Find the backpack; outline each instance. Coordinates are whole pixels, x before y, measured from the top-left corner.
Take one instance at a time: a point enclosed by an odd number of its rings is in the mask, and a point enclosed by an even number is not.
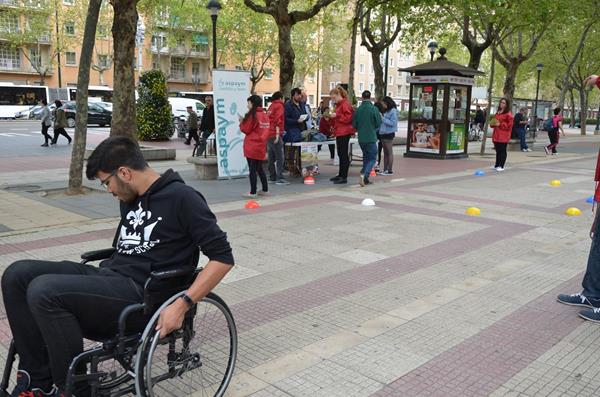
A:
[[[551,132],[554,130],[553,119],[552,117],[547,119],[543,122],[542,129],[544,131]]]

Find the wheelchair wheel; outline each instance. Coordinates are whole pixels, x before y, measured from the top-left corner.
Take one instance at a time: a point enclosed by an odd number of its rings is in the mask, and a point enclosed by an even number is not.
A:
[[[161,339],[158,332],[154,331],[155,325],[161,310],[183,294],[182,292],[169,299],[155,314],[144,331],[136,360],[136,388],[138,396],[151,397],[176,396],[223,396],[233,374],[237,353],[237,332],[231,312],[223,300],[216,295],[210,294],[191,309],[187,314],[182,328]]]

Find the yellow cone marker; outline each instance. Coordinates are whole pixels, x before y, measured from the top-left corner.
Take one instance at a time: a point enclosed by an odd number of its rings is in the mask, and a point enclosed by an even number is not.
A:
[[[556,187],[560,186],[561,185],[561,181],[559,180],[551,180],[550,183],[551,186]]]
[[[479,208],[475,207],[470,207],[466,209],[466,214],[470,216],[478,216],[481,214],[481,210]]]
[[[569,207],[565,212],[566,215],[571,216],[577,216],[581,215],[581,210],[578,210],[580,209],[573,207]]]

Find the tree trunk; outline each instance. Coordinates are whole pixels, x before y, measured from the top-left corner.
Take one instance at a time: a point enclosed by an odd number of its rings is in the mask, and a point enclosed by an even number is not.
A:
[[[579,58],[585,42],[587,36],[590,29],[596,21],[595,20],[585,25],[583,30],[578,44],[575,53],[567,66],[567,69],[563,75],[561,91],[559,96],[558,107],[562,109],[564,107],[565,97],[566,92],[568,88],[568,83],[570,74],[573,67],[576,62]]]
[[[352,22],[351,36],[350,59],[348,81],[348,87],[349,101],[351,104],[355,103],[356,95],[354,84],[355,67],[356,51],[356,46],[358,30],[358,26],[361,18],[363,0],[358,0],[356,5]]]
[[[493,95],[493,86],[495,71],[495,66],[496,60],[495,55],[495,51],[492,51],[490,74],[488,86],[488,99],[487,97],[488,103],[486,109],[486,115],[484,123],[483,132],[482,142],[481,144],[480,155],[485,155],[485,150],[487,138],[487,133],[490,116],[491,111],[491,107]]]
[[[383,67],[381,64],[381,55],[383,50],[378,47],[372,47],[371,54],[374,72],[375,96],[376,100],[382,100],[385,95],[386,82],[384,82],[384,72]]]
[[[295,71],[294,60],[295,62],[295,55],[291,41],[291,32],[292,26],[290,23],[279,20],[277,21],[278,27],[278,46],[280,58],[280,74],[279,79],[281,91],[286,98],[289,98],[291,92]]]
[[[575,124],[575,116],[576,118],[575,111],[576,111],[575,107],[575,103],[574,96],[572,88],[569,88],[570,102],[570,115],[571,115],[569,124],[570,128],[574,128]]]
[[[587,110],[588,106],[587,102],[588,96],[584,86],[583,87],[583,83],[580,89],[578,89],[580,96],[580,107],[581,111],[580,122],[580,134],[582,135],[586,135],[587,117]]]
[[[92,60],[96,31],[102,0],[90,0],[89,2],[79,63],[76,102],[76,119],[74,142],[72,149],[71,161],[69,169],[69,177],[68,194],[78,194],[82,193],[83,166],[86,143],[88,112],[88,90],[90,75],[90,68]]]
[[[520,65],[518,62],[511,61],[507,68],[505,67],[506,71],[506,75],[504,84],[503,89],[503,96],[509,100],[512,106],[512,100],[514,96],[516,79],[518,69]]]
[[[136,135],[135,85],[133,65],[134,59],[136,31],[138,15],[136,7],[138,0],[113,0],[114,16],[112,29],[114,49],[114,80],[113,111],[110,136],[121,135],[127,135],[135,139]]]

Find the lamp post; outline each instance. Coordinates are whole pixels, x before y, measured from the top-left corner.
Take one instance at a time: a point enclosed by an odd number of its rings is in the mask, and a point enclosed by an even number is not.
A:
[[[537,131],[538,115],[538,104],[539,90],[540,78],[541,72],[543,68],[543,64],[539,62],[536,66],[537,72],[536,94],[535,100],[534,113],[534,120],[533,124],[534,132]]]
[[[218,0],[210,0],[206,7],[209,11],[211,16],[212,21],[213,39],[213,70],[217,68],[217,56],[216,33],[216,25],[218,14],[222,7]]]
[[[433,61],[434,56],[436,51],[438,47],[438,43],[436,41],[432,40],[430,40],[427,46],[428,49],[430,54],[430,61]]]

